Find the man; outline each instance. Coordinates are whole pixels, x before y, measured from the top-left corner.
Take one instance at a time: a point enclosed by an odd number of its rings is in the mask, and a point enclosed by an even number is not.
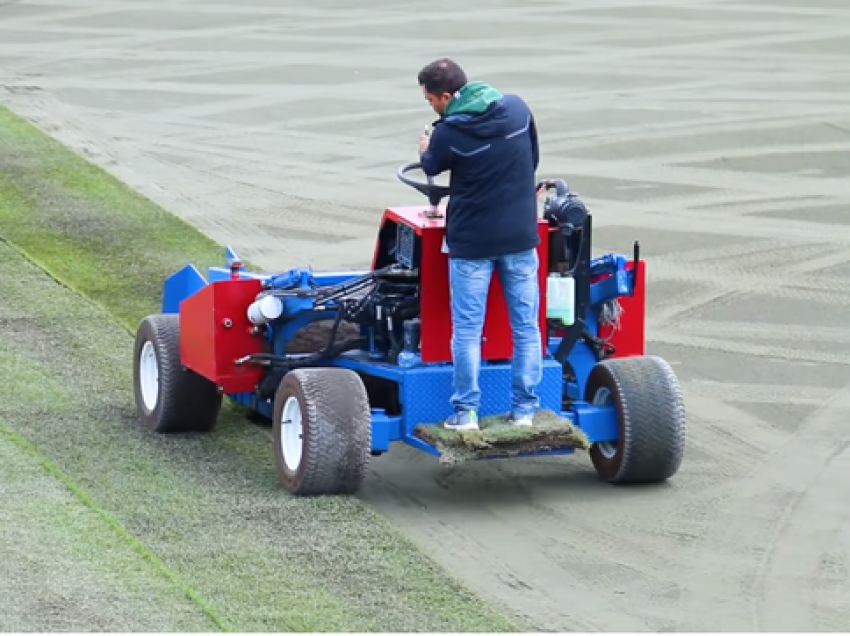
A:
[[[440,59],[423,68],[417,78],[426,99],[440,116],[431,135],[420,138],[421,169],[430,177],[450,170],[450,197],[446,217],[446,244],[449,253],[454,376],[453,415],[444,422],[444,427],[457,430],[477,430],[480,399],[479,376],[482,331],[490,282],[494,269],[500,278],[508,305],[513,339],[511,421],[518,425],[531,425],[539,402],[535,392],[541,377],[542,347],[539,320],[538,259],[536,249],[539,242],[535,173],[540,158],[534,117],[525,102],[517,95],[504,95],[483,82],[469,82],[463,70],[450,59]]]

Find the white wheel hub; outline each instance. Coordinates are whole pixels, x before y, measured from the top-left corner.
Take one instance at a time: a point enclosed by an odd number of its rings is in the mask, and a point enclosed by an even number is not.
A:
[[[597,442],[596,445],[602,455],[606,459],[612,459],[616,454],[618,447],[618,441],[604,441],[602,442]],[[605,387],[601,387],[595,392],[592,404],[601,406],[613,404],[613,398],[609,390]]]
[[[159,385],[159,377],[158,364],[155,347],[151,341],[147,341],[143,346],[140,354],[139,363],[139,375],[140,391],[143,403],[145,407],[148,411],[153,411],[158,403]]]
[[[298,399],[293,396],[288,398],[282,411],[280,443],[282,455],[287,468],[294,472],[299,468],[302,459],[303,449],[303,430],[302,415]]]

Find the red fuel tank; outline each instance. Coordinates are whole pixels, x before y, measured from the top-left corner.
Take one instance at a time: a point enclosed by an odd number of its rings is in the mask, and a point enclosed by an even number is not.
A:
[[[252,392],[263,375],[263,368],[252,365],[235,365],[235,360],[247,355],[265,352],[266,342],[262,335],[252,335],[252,325],[246,316],[247,309],[262,288],[262,282],[255,279],[232,279],[213,282],[180,303],[180,344],[181,360],[184,365],[219,385],[224,393]]]

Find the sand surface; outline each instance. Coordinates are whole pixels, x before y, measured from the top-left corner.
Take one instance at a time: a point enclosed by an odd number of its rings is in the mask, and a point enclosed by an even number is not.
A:
[[[376,463],[363,497],[387,514],[477,590],[544,630],[806,631],[847,629],[850,619],[850,256],[850,10],[845,0],[772,0],[645,2],[634,0],[506,0],[484,3],[317,0],[182,1],[25,0],[0,3],[0,100],[100,163],[144,193],[269,269],[311,264],[328,269],[368,262],[382,205],[419,203],[419,195],[394,180],[396,167],[415,158],[417,135],[432,118],[414,80],[419,67],[437,55],[454,55],[474,75],[527,98],[538,115],[543,153],[541,176],[563,176],[588,201],[595,217],[597,251],[628,251],[639,238],[650,268],[649,348],[672,362],[684,386],[689,414],[689,446],[681,473],[664,488],[618,489],[598,483],[587,458],[493,461],[443,470],[429,457],[401,447]]]

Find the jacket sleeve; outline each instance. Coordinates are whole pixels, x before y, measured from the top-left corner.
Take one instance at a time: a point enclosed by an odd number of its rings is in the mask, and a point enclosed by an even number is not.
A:
[[[432,132],[428,149],[421,155],[420,160],[423,172],[428,176],[435,176],[450,169],[453,154],[449,144],[449,136],[442,125],[438,125]]]
[[[533,167],[535,171],[538,169],[539,161],[539,144],[537,130],[534,116],[530,112],[529,116],[530,118],[529,133],[532,149]]]

